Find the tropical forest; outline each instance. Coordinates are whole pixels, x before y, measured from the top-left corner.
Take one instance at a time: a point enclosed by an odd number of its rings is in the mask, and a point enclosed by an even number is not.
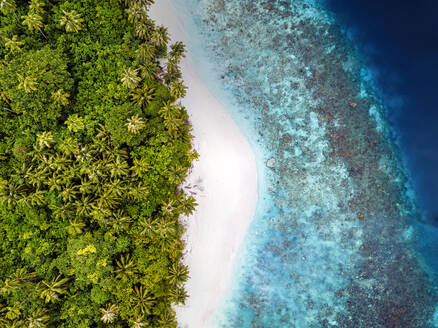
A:
[[[181,42],[171,43],[166,27],[157,25],[147,14],[153,0],[0,0],[0,327],[55,327],[59,328],[118,327],[177,327],[173,306],[185,303],[187,296],[184,285],[189,276],[188,269],[182,262],[184,225],[180,218],[193,212],[197,204],[192,196],[186,194],[180,187],[198,153],[193,149],[191,129],[186,110],[180,103],[187,90],[181,79],[180,62],[185,55],[185,47]]]

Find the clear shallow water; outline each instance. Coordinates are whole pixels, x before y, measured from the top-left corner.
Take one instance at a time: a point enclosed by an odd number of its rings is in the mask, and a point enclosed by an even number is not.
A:
[[[215,319],[215,326],[221,327],[431,327],[437,297],[428,273],[428,265],[418,253],[417,209],[400,161],[399,151],[392,141],[393,131],[385,120],[385,107],[371,70],[365,66],[366,62],[348,42],[334,19],[325,9],[310,1],[271,1],[175,0],[191,12],[197,30],[201,33],[196,55],[205,80],[226,106],[256,151],[260,181],[259,191],[261,200],[237,265],[233,285]],[[268,159],[276,159],[273,168],[265,167]]]

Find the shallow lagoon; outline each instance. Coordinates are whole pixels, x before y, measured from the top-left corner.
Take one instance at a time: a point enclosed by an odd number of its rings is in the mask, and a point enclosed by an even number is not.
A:
[[[216,327],[433,327],[432,319],[437,298],[429,273],[429,265],[418,252],[418,209],[401,161],[400,151],[394,142],[394,130],[386,122],[387,112],[372,74],[359,50],[349,42],[335,18],[319,3],[308,1],[254,1],[192,0],[188,1],[174,0],[190,12],[195,21],[194,27],[200,35],[197,56],[205,80],[223,102],[256,151],[260,181],[258,208],[236,268],[234,283],[217,314],[215,322]]]

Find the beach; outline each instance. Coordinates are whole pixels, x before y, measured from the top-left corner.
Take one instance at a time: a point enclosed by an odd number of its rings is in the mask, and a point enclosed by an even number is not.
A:
[[[184,262],[189,266],[190,278],[186,286],[189,296],[185,306],[176,307],[177,317],[181,327],[200,328],[208,327],[214,314],[231,282],[235,260],[254,214],[257,201],[257,173],[255,156],[249,144],[224,107],[212,94],[201,78],[191,54],[193,50],[190,44],[187,25],[188,20],[167,0],[161,0],[151,7],[149,14],[157,23],[168,27],[172,42],[183,41],[188,49],[186,58],[180,63],[184,81],[188,89],[187,95],[181,102],[187,109],[193,129],[194,145],[200,156],[184,185],[185,190],[195,196],[199,205],[194,215],[187,218],[186,247]]]

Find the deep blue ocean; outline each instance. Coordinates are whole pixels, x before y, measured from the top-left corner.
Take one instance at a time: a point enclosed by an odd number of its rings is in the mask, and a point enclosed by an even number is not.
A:
[[[411,175],[419,204],[425,212],[425,219],[430,223],[438,225],[438,59],[438,2],[433,0],[409,1],[381,0],[353,1],[327,0],[328,8],[335,13],[338,23],[352,38],[354,43],[367,60],[367,64],[375,73],[376,82],[387,107],[387,116],[396,131],[398,140]]]
[[[438,180],[438,100],[436,96],[438,71],[438,3],[434,1],[402,2],[398,1],[304,0],[173,0],[191,18],[194,56],[203,80],[227,109],[254,149],[258,166],[259,202],[236,266],[233,283],[216,315],[213,327],[284,328],[438,328],[438,204],[437,200]]]
[[[422,216],[419,220],[431,226],[425,226],[422,250],[429,262],[438,270],[438,232],[433,226],[438,227],[438,20],[436,16],[438,9],[438,2],[433,0],[407,1],[385,0],[352,1],[344,0],[327,0],[327,6],[335,15],[338,23],[367,61],[367,65],[374,73],[375,82],[386,107],[386,115],[394,131],[394,136],[400,148]]]

